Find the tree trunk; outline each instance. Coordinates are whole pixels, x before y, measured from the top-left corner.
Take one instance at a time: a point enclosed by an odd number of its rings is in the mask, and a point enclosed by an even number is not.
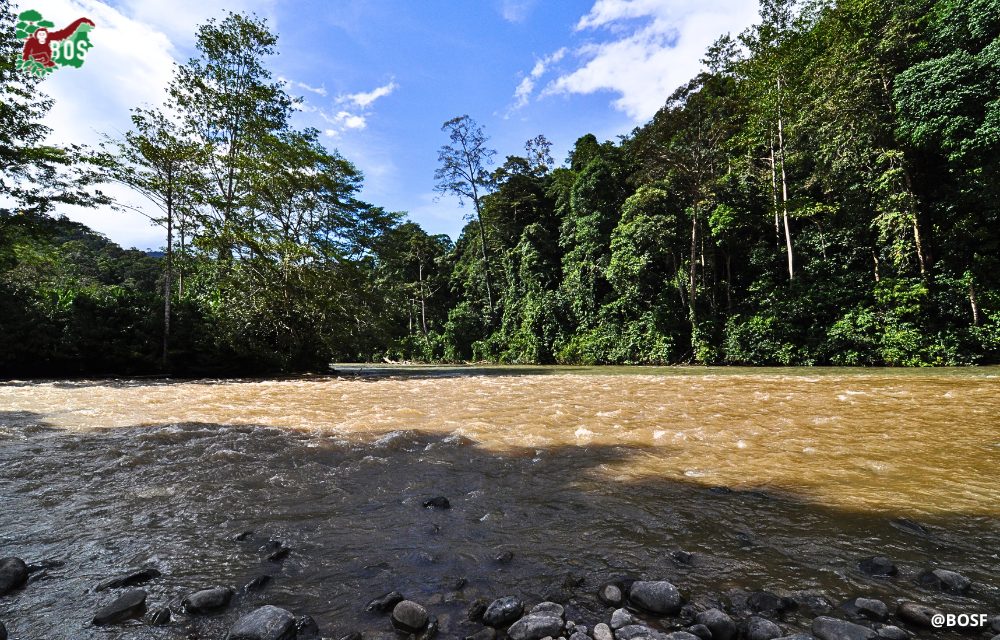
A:
[[[426,340],[428,335],[428,331],[426,315],[426,299],[424,287],[424,282],[422,278],[422,261],[418,265],[418,275],[421,301],[420,299],[421,309],[421,321],[423,334]]]
[[[782,198],[782,202],[783,218],[788,270],[790,280],[794,279],[794,258],[788,211],[788,191],[785,160],[786,158],[784,141],[783,136],[783,121],[781,105],[781,80],[779,76],[778,81],[778,126],[779,156],[781,168]]]
[[[688,297],[689,309],[689,317],[692,327],[692,333],[696,332],[697,319],[696,314],[697,284],[697,277],[698,221],[697,203],[692,209],[692,220],[690,254],[689,293]]]
[[[162,367],[166,369],[168,362],[168,357],[170,326],[172,287],[171,279],[172,265],[173,200],[172,186],[168,186],[166,205],[167,220],[166,249],[166,265],[164,281],[164,326],[162,350]],[[168,172],[168,182],[172,178]]]
[[[969,283],[968,296],[971,308],[973,320],[973,326],[979,326],[981,319],[981,312],[979,307],[978,300],[973,280],[970,278]]]

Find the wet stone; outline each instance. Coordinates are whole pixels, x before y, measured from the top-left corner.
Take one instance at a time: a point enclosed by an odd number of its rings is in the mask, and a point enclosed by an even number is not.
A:
[[[618,609],[611,614],[610,625],[611,629],[617,630],[626,626],[632,625],[641,624],[641,620],[625,609]]]
[[[896,615],[902,620],[917,626],[928,628],[933,628],[932,619],[935,615],[940,615],[940,612],[934,608],[910,601],[904,601],[898,605]]]
[[[702,639],[703,640],[713,640],[713,635],[711,630],[704,624],[696,624],[687,628],[685,631]]]
[[[466,640],[495,640],[497,636],[496,630],[490,627],[487,627],[470,636],[466,636]]]
[[[858,566],[859,570],[863,573],[870,576],[883,577],[895,576],[898,572],[896,565],[890,560],[883,556],[874,556],[860,560]]]
[[[368,612],[377,612],[384,613],[392,610],[394,606],[406,598],[402,594],[397,591],[392,591],[370,601],[366,606],[365,610]]]
[[[290,555],[291,549],[287,547],[283,547],[273,552],[267,556],[267,560],[273,562],[279,562],[285,559]]]
[[[232,589],[228,587],[216,587],[199,591],[189,595],[183,599],[182,604],[186,611],[193,614],[200,614],[212,612],[225,608],[229,603],[234,593]]]
[[[495,556],[494,561],[499,564],[507,564],[513,561],[514,557],[513,551],[508,550],[502,552]]]
[[[558,603],[552,602],[543,602],[534,606],[529,613],[533,614],[557,616],[561,618],[564,614],[564,607]]]
[[[877,621],[883,621],[887,619],[889,615],[889,610],[887,605],[880,600],[868,598],[855,598],[854,605],[858,613],[866,618]]]
[[[552,615],[538,614],[530,614],[515,622],[507,631],[508,637],[512,640],[540,640],[548,636],[558,636],[563,629],[563,622],[561,618]]]
[[[429,617],[425,608],[417,603],[409,600],[404,600],[395,605],[392,612],[391,621],[394,628],[406,633],[417,633],[426,627],[429,622]]]
[[[679,611],[683,603],[681,595],[674,585],[666,581],[637,581],[630,586],[629,601],[641,609],[659,615],[674,615]]]
[[[98,583],[94,588],[95,593],[110,589],[139,585],[161,576],[161,572],[155,568],[149,567],[135,570],[123,575],[110,578]]]
[[[161,626],[169,624],[172,619],[172,617],[170,609],[166,607],[161,607],[152,611],[148,617],[149,624],[155,626]]]
[[[8,636],[8,632],[7,632],[6,628],[2,622],[0,622],[0,640],[7,640]]]
[[[524,610],[524,606],[523,602],[513,596],[506,596],[493,601],[487,608],[482,616],[482,621],[484,625],[497,628],[507,627],[521,617]]]
[[[746,622],[744,632],[744,637],[748,640],[773,640],[785,634],[777,624],[765,618],[757,616],[752,616]]]
[[[294,640],[297,635],[294,616],[286,610],[270,605],[265,605],[241,617],[231,628],[225,640]]]
[[[306,640],[320,637],[320,629],[315,619],[308,615],[305,615],[295,618],[295,625],[298,640]]]
[[[711,632],[712,636],[712,640],[733,640],[737,635],[737,626],[730,616],[721,610],[713,608],[697,614],[695,617],[695,622],[708,628]]]
[[[12,557],[0,559],[0,596],[4,596],[26,584],[28,577],[28,569],[26,564],[20,558]]]
[[[598,598],[603,604],[611,606],[619,606],[622,602],[623,597],[621,589],[616,584],[608,583],[601,586],[598,592]]]
[[[876,631],[877,637],[882,640],[907,640],[910,636],[908,632],[896,626],[889,625],[881,628]]]
[[[451,509],[450,501],[445,496],[438,496],[429,499],[423,502],[423,507],[426,508],[447,509]]]
[[[874,640],[877,636],[875,630],[850,622],[826,616],[821,616],[814,619],[811,626],[812,633],[819,640]]]
[[[956,572],[943,569],[936,569],[923,572],[918,578],[919,584],[926,588],[943,591],[953,594],[960,595],[966,594],[971,589],[971,581],[967,578]]]
[[[100,626],[114,624],[132,618],[141,616],[145,612],[147,593],[142,590],[130,590],[112,602],[100,608],[94,615],[93,624]]]
[[[265,586],[271,582],[272,576],[262,574],[256,576],[246,583],[243,588],[244,592],[253,592],[262,590]]]
[[[485,613],[491,602],[489,599],[481,597],[473,601],[470,605],[467,615],[468,619],[473,622],[477,622],[482,620]]]

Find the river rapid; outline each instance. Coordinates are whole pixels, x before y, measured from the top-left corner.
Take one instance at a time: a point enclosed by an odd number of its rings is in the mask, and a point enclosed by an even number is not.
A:
[[[534,603],[546,598],[565,601],[568,617],[590,626],[608,616],[594,595],[602,581],[625,577],[671,580],[689,597],[729,602],[745,591],[766,590],[782,595],[820,594],[835,604],[854,596],[878,597],[890,605],[907,598],[953,613],[1000,614],[1000,371],[992,369],[913,371],[882,370],[646,369],[338,367],[338,376],[274,380],[0,382],[0,555],[62,564],[35,572],[27,587],[0,599],[0,618],[14,640],[220,638],[240,614],[263,602],[315,617],[325,636],[339,638],[353,631],[388,630],[386,618],[365,612],[365,602],[395,588],[438,615],[444,638],[463,638],[481,628],[465,620],[470,601],[512,594]],[[151,606],[172,606],[175,622],[155,629],[139,621],[103,628],[90,625],[95,610],[114,596],[92,592],[97,582],[139,566],[155,566],[163,575],[145,585]],[[274,578],[263,590],[238,595],[229,609],[211,616],[186,616],[178,605],[186,593],[216,585],[240,587],[261,573]],[[966,597],[919,587],[917,575],[928,567],[955,570],[974,582]],[[898,577],[874,579],[858,570],[859,559],[886,555],[900,567]],[[790,632],[808,628],[809,613],[799,610],[780,621]],[[267,541],[278,540],[292,552],[282,561],[268,561]],[[425,500],[447,496],[451,509],[424,508]],[[938,630],[919,637],[962,637]]]

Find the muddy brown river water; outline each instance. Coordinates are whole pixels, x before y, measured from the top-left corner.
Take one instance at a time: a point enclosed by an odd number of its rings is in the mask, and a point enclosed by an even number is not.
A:
[[[442,638],[463,637],[480,628],[465,620],[465,611],[475,598],[516,594],[529,601],[560,597],[575,620],[590,625],[608,616],[592,595],[601,581],[619,577],[668,578],[691,597],[729,601],[743,590],[822,594],[835,604],[855,596],[918,600],[950,613],[1000,613],[1000,370],[828,370],[341,367],[342,376],[280,380],[192,381],[61,381],[0,383],[0,555],[64,563],[37,573],[25,588],[0,599],[0,617],[15,640],[82,638],[222,638],[235,617],[265,602],[315,617],[326,636],[338,638],[354,630],[387,629],[385,618],[363,612],[366,601],[394,588],[425,604],[441,619]],[[137,621],[108,628],[91,627],[93,612],[110,597],[91,590],[96,583],[132,567],[155,565],[164,575],[146,585],[150,606],[173,605],[175,623],[156,629]],[[177,606],[184,594],[212,585],[240,586],[261,573],[274,577],[263,591],[238,596],[229,610],[212,616],[187,616]],[[915,582],[924,568],[954,569],[974,581],[968,597],[929,591]],[[869,578],[858,570],[858,559],[884,554],[899,564],[900,574],[892,579]],[[283,562],[269,562],[261,549],[272,538],[292,549]],[[799,610],[780,621],[790,633],[807,628],[810,614]],[[424,509],[424,500],[447,495],[450,510]],[[918,631],[919,637],[962,637],[946,631]],[[242,543],[232,537],[245,529],[256,532]]]

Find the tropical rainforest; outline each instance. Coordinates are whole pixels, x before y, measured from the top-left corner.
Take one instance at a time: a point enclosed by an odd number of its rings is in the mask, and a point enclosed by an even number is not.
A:
[[[443,124],[438,165],[427,182],[464,202],[468,222],[457,240],[426,233],[417,223],[358,198],[363,176],[350,160],[321,144],[319,132],[291,125],[297,100],[267,66],[279,39],[259,17],[229,13],[198,28],[196,56],[177,67],[162,108],[135,106],[130,130],[96,148],[52,146],[42,118],[51,105],[42,82],[16,67],[18,15],[2,0],[0,54],[0,376],[177,374],[218,375],[327,371],[332,361],[393,361],[664,365],[673,364],[908,366],[996,363],[1000,356],[1000,0],[762,0],[760,23],[742,33],[720,38],[704,55],[704,71],[668,96],[652,120],[614,141],[582,133],[565,159],[556,162],[544,134],[526,142],[522,153],[499,158],[483,128],[467,114]],[[58,214],[62,206],[116,208],[103,185],[124,184],[147,198],[164,235],[162,252],[125,250],[99,234]]]

